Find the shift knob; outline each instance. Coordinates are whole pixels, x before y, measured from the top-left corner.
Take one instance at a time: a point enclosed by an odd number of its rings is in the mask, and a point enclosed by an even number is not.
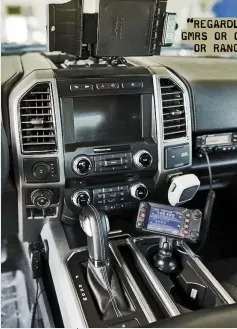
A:
[[[81,212],[79,218],[80,223],[83,230],[87,236],[87,240],[89,256],[95,267],[105,266],[104,265],[105,262],[109,262],[109,251],[108,234],[110,229],[109,225],[109,221],[107,216],[104,212],[99,212],[91,203],[90,205],[83,207]]]

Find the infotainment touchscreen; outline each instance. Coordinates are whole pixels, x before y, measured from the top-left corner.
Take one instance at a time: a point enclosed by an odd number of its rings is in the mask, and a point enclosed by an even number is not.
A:
[[[100,145],[135,142],[142,140],[141,117],[141,99],[140,95],[115,95],[111,96],[99,96],[87,97],[73,98],[74,118],[74,126],[76,143],[88,143],[94,145],[98,144]]]

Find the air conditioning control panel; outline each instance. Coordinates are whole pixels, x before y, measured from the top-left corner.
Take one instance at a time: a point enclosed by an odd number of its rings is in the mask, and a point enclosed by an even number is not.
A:
[[[144,183],[138,182],[124,185],[115,185],[111,186],[104,185],[104,187],[98,188],[83,188],[73,189],[67,190],[65,199],[68,205],[72,207],[80,208],[84,206],[89,204],[93,204],[96,208],[106,212],[115,211],[126,210],[136,208],[141,200],[147,199],[148,195],[148,187]]]

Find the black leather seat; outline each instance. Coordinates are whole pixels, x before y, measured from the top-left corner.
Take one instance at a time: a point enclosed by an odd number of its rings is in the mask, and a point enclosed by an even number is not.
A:
[[[222,285],[225,289],[236,302],[237,302],[237,258],[231,258],[229,259],[225,259],[211,262],[207,264],[207,267],[213,275]]]

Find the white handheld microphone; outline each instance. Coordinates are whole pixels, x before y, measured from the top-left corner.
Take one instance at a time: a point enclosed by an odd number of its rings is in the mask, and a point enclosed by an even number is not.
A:
[[[173,178],[173,179],[169,188],[168,193],[168,197],[169,203],[173,206],[174,206],[185,203],[193,198],[197,192],[200,186],[200,182],[197,176],[193,174],[187,174],[185,175],[180,176]]]

